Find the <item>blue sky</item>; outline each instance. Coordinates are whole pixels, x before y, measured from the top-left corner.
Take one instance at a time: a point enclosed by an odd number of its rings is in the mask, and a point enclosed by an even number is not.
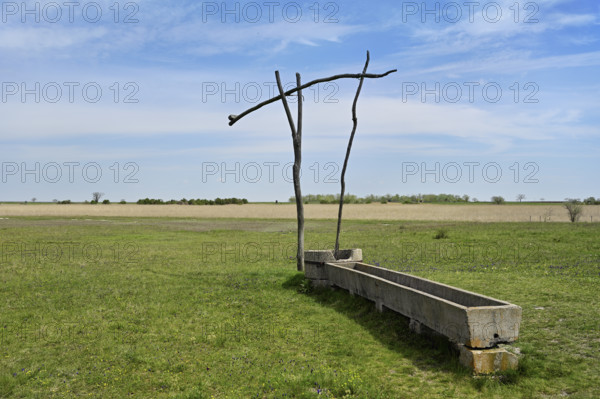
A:
[[[244,197],[252,201],[286,201],[293,193],[289,163],[293,161],[292,139],[281,102],[272,103],[229,127],[227,118],[269,98],[274,93],[274,71],[279,69],[283,82],[291,87],[298,71],[304,82],[340,73],[359,73],[370,49],[369,73],[399,70],[386,78],[366,80],[358,104],[358,127],[347,174],[347,191],[356,195],[439,193],[466,194],[484,201],[497,194],[513,201],[520,192],[529,200],[600,197],[600,73],[600,2],[569,0],[449,2],[226,2],[157,1],[117,2],[113,0],[89,2],[3,2],[0,26],[0,122],[0,149],[2,167],[0,201],[69,199],[82,202],[98,190],[111,200]],[[304,92],[303,193],[339,193],[339,176],[351,127],[351,105],[358,81],[340,80]],[[296,99],[290,99],[294,116]]]

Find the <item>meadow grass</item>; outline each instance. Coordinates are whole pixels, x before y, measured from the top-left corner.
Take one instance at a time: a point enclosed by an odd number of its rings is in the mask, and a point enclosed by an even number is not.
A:
[[[520,338],[515,344],[523,355],[518,372],[476,377],[460,366],[448,342],[412,335],[404,318],[392,312],[377,313],[372,303],[341,290],[313,289],[295,268],[295,222],[288,220],[225,219],[13,217],[0,221],[0,296],[4,305],[0,318],[0,397],[29,398],[67,397],[118,398],[281,398],[528,397],[600,397],[600,248],[598,223],[486,223],[464,222],[353,221],[343,222],[342,247],[362,248],[366,262],[422,276],[517,304],[524,308]],[[332,248],[335,231],[334,220],[308,220],[306,237],[307,249]]]

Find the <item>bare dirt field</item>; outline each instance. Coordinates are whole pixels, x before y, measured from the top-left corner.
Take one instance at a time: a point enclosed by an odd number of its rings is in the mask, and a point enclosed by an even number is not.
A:
[[[188,218],[248,218],[271,219],[296,219],[296,209],[294,204],[259,204],[208,206],[162,205],[112,204],[108,205],[72,204],[68,205],[46,204],[0,204],[0,217],[23,216],[90,217],[165,217]],[[563,222],[569,221],[567,212],[562,205],[518,205],[466,204],[458,205],[375,203],[377,204],[348,204],[344,206],[344,219],[353,220],[439,220],[496,222],[507,221],[527,221],[538,222],[542,221]],[[316,204],[307,204],[305,208],[305,218],[310,219],[337,219],[338,206],[334,205]],[[600,206],[584,206],[581,222],[600,222]]]

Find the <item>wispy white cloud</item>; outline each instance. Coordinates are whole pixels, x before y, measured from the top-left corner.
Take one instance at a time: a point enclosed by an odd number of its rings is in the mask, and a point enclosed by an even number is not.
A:
[[[29,56],[56,55],[57,50],[75,57],[77,49],[82,57],[92,55],[105,57],[113,55],[122,55],[124,50],[137,51],[144,48],[164,48],[173,56],[181,57],[186,55],[211,56],[222,54],[255,55],[282,51],[292,44],[315,46],[328,42],[339,42],[346,37],[367,30],[367,26],[338,23],[324,23],[307,17],[293,23],[279,17],[271,22],[266,17],[256,24],[243,20],[238,23],[222,23],[219,15],[207,18],[202,7],[195,3],[174,5],[170,3],[154,2],[132,3],[138,4],[139,10],[135,15],[139,22],[127,24],[114,22],[114,5],[100,1],[104,16],[99,23],[86,23],[79,18],[75,18],[75,23],[69,23],[67,15],[59,23],[35,22],[30,16],[30,22],[21,23],[20,15],[10,16],[9,21],[0,28],[0,49],[7,51],[19,51]],[[219,9],[222,4],[214,2]],[[126,16],[118,15],[121,20]],[[121,9],[122,14],[128,13]]]
[[[365,30],[365,26],[355,25],[331,24],[318,24],[310,21],[295,23],[289,23],[282,21],[272,23],[227,25],[219,23],[206,24],[198,20],[182,24],[162,33],[157,39],[174,44],[183,45],[186,52],[202,55],[229,54],[236,53],[249,54],[265,53],[265,46],[271,51],[282,51],[292,43],[315,46],[322,42],[339,42],[342,38]]]
[[[49,52],[58,49],[71,49],[85,45],[107,36],[108,30],[104,27],[75,28],[67,29],[60,26],[50,27],[27,26],[23,25],[12,28],[3,27],[0,31],[0,49],[5,50],[20,50],[30,52]]]
[[[476,72],[486,72],[496,74],[511,74],[535,71],[539,70],[573,68],[582,67],[596,66],[600,65],[600,51],[596,51],[580,53],[535,57],[528,51],[524,52],[514,52],[508,52],[491,54],[475,63],[470,60],[463,60],[456,62],[439,65],[421,70],[420,73],[434,73],[443,72],[449,74],[464,74]]]
[[[498,5],[485,14],[479,5],[471,19],[466,14],[455,23],[434,23],[432,15],[424,24],[420,18],[408,19],[409,23],[402,24],[402,31],[411,39],[403,49],[395,54],[398,60],[407,60],[410,66],[421,73],[446,73],[450,76],[458,76],[465,73],[482,72],[507,74],[520,73],[542,69],[587,66],[595,66],[598,62],[598,53],[592,48],[566,47],[570,44],[585,46],[592,44],[597,40],[596,36],[582,35],[578,28],[591,28],[600,24],[600,17],[597,12],[568,13],[558,7],[569,2],[564,0],[535,2],[523,4],[507,0],[492,3]],[[563,44],[564,48],[558,52],[544,45],[549,39]],[[495,12],[496,8],[501,9],[501,16]],[[433,62],[440,64],[432,67]],[[397,19],[396,26],[401,24]]]

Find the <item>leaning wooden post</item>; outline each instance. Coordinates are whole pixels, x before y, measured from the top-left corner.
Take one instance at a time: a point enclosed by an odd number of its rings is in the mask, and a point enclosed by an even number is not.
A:
[[[367,56],[365,64],[359,83],[352,107],[352,114],[353,126],[349,140],[341,174],[341,192],[340,196],[338,216],[336,238],[334,250],[334,255],[337,260],[339,257],[339,239],[341,228],[342,213],[345,189],[345,175],[350,154],[353,141],[357,126],[357,118],[356,109],[358,98],[360,94],[370,59],[369,51],[367,51]]]
[[[304,213],[300,182],[301,160],[301,147],[302,125],[302,98],[300,74],[296,72],[296,77],[298,92],[298,113],[297,126],[295,126],[281,82],[280,78],[279,71],[275,71],[276,81],[292,134],[294,153],[293,180],[297,211],[298,235],[297,258],[297,271],[304,271]]]
[[[302,137],[303,99],[301,87],[301,78],[299,73],[296,73],[296,81],[298,89],[298,102],[297,109],[298,113],[297,118],[297,136],[293,143],[294,149],[294,155],[295,159],[293,169],[293,176],[297,210],[298,238],[297,269],[299,271],[304,271],[304,214],[303,201],[300,182],[301,170],[301,145]]]

